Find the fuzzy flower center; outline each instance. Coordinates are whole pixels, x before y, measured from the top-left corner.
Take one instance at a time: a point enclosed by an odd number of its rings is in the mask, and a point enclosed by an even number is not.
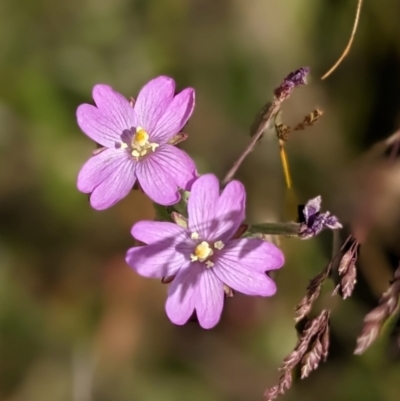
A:
[[[222,241],[218,241],[212,244],[206,241],[202,241],[196,245],[193,252],[190,256],[191,261],[194,262],[196,261],[203,262],[208,269],[214,266],[212,259],[215,250],[220,250],[224,247],[224,243]],[[195,240],[199,239],[199,234],[195,232],[191,234],[191,239]]]
[[[214,252],[213,251],[208,242],[204,241],[195,247],[193,257],[197,260],[202,261],[200,262],[206,261],[208,257],[212,256]]]
[[[154,143],[149,143],[149,136],[145,129],[141,127],[137,127],[134,133],[130,142],[130,147],[127,143],[123,143],[123,147],[128,148],[132,156],[138,160],[152,150],[153,153],[160,144]]]

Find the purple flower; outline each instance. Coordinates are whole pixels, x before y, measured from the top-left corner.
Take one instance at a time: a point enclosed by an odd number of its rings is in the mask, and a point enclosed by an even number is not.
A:
[[[140,221],[132,227],[132,235],[138,240],[148,245],[131,248],[127,253],[126,262],[141,275],[152,278],[175,277],[169,287],[166,305],[166,313],[172,322],[179,325],[185,324],[195,310],[201,327],[208,329],[216,325],[220,319],[224,302],[224,293],[232,289],[248,295],[259,296],[273,296],[276,291],[276,285],[265,272],[280,268],[284,262],[283,253],[274,245],[259,239],[231,239],[240,226],[245,217],[245,189],[239,181],[231,181],[220,194],[219,183],[215,175],[209,174],[200,177],[194,182],[188,202],[188,228],[167,222]]]
[[[91,193],[90,201],[93,208],[101,210],[112,206],[128,194],[137,180],[145,193],[154,201],[163,205],[169,205],[178,202],[180,198],[178,188],[188,189],[195,178],[195,164],[186,153],[168,143],[184,126],[193,112],[195,95],[193,88],[188,88],[174,96],[175,84],[172,78],[161,76],[147,83],[141,90],[133,107],[127,99],[107,85],[100,84],[93,87],[93,96],[96,106],[85,104],[78,106],[77,117],[78,124],[84,133],[105,148],[88,160],[79,173],[77,185],[79,190],[85,193]]]
[[[294,89],[298,86],[307,84],[306,78],[310,71],[310,67],[302,67],[297,70],[289,74],[284,80],[279,87],[275,89],[274,93],[276,98],[280,101],[287,99],[291,94]]]
[[[338,229],[343,228],[337,217],[333,215],[328,211],[323,213],[320,212],[321,206],[321,196],[317,196],[317,197],[310,200],[306,204],[302,209],[301,223],[299,231],[299,237],[302,239],[308,239],[313,237],[319,234],[324,228],[333,229]]]

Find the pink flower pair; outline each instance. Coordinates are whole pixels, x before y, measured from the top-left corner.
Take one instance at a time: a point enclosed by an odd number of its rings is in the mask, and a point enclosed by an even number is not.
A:
[[[80,171],[78,178],[78,187],[80,191],[91,194],[91,205],[96,209],[104,209],[113,205],[127,195],[137,180],[145,193],[154,201],[163,205],[170,205],[178,202],[180,198],[179,189],[190,190],[187,227],[168,222],[140,221],[133,226],[131,235],[146,245],[131,248],[127,253],[126,262],[142,276],[154,278],[173,277],[168,293],[166,312],[171,321],[177,324],[184,324],[196,311],[200,326],[210,328],[217,324],[222,313],[225,292],[233,290],[255,296],[272,296],[276,291],[275,284],[266,272],[280,268],[284,261],[283,253],[273,244],[254,238],[232,239],[245,218],[246,190],[239,181],[231,181],[221,193],[218,179],[212,173],[196,178],[195,164],[187,154],[169,143],[174,136],[179,133],[193,112],[194,104],[194,89],[188,88],[174,96],[175,84],[171,78],[161,76],[151,81],[142,88],[133,106],[121,95],[106,85],[96,85],[92,93],[97,107],[88,104],[80,105],[77,111],[78,124],[85,134],[105,148],[90,158]]]

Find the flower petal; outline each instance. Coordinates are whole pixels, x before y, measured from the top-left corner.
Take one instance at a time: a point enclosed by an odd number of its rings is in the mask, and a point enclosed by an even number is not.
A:
[[[187,262],[184,254],[176,251],[174,241],[170,237],[153,244],[131,248],[127,251],[126,258],[127,264],[135,270],[140,275],[151,278],[161,278],[167,276],[172,276],[176,274],[182,266]]]
[[[193,263],[189,262],[186,266],[181,268],[177,275],[169,286],[168,295],[165,307],[167,315],[174,324],[181,325],[185,324],[194,312],[195,302],[201,271],[200,263]]]
[[[176,224],[169,222],[145,221],[138,221],[132,228],[131,233],[133,237],[142,242],[148,244],[154,244],[163,241],[167,239],[174,239],[173,243],[181,242],[185,242],[186,239],[188,239],[187,230],[181,227]]]
[[[107,147],[115,147],[115,144],[121,142],[120,138],[123,130],[128,129],[135,125],[135,113],[133,109],[130,105],[127,99],[107,85],[100,84],[93,87],[93,98],[97,107],[87,104],[80,105],[77,110],[77,122],[83,132],[96,142]]]
[[[193,111],[195,103],[195,93],[193,88],[187,88],[175,96],[167,108],[158,121],[150,136],[152,141],[159,143],[165,143],[178,133],[183,128],[190,117]]]
[[[148,82],[140,91],[135,103],[134,108],[137,118],[137,125],[143,127],[149,134],[153,132],[159,119],[167,109],[169,105],[173,100],[175,88],[175,83],[173,79],[165,76],[160,76]]]
[[[178,187],[186,189],[190,187],[191,183],[195,178],[195,167],[194,163],[186,153],[172,146],[166,144],[158,148],[155,153],[150,155],[139,163],[137,169],[137,176],[140,184],[144,192],[154,201],[162,205],[170,205],[178,202],[180,198]]]
[[[282,251],[272,243],[257,239],[247,239],[244,238],[240,239],[229,241],[219,253],[226,263],[230,262],[230,261],[239,263],[246,268],[263,273],[267,271],[279,269],[284,263],[284,255]]]
[[[98,109],[94,106],[87,104],[83,104],[78,107],[77,112],[77,122],[82,131],[90,138],[101,145],[110,148],[115,148],[115,144],[121,142],[121,137],[122,131],[115,123],[115,122],[105,115]]]
[[[216,276],[224,283],[233,289],[238,291],[244,294],[256,296],[271,296],[275,294],[276,290],[276,286],[270,277],[256,269],[251,268],[246,264],[242,264],[242,260],[234,260],[221,253],[214,261],[215,264],[212,269]]]
[[[145,161],[143,160],[138,164],[136,173],[137,173],[138,180],[143,191],[155,202],[161,205],[169,205],[177,203],[179,201],[180,197],[177,186],[171,176],[164,171],[162,167],[158,164],[156,159],[148,157]]]
[[[216,211],[216,215],[218,218],[218,225],[215,230],[211,235],[214,240],[221,240],[224,242],[228,241],[235,233],[245,218],[245,211],[246,193],[243,184],[236,180],[230,182],[223,191],[218,200]]]
[[[223,308],[224,302],[224,294],[223,283],[214,273],[211,269],[207,269],[203,267],[203,271],[201,273],[198,285],[198,292],[195,301],[195,307],[199,323],[203,328],[208,329],[212,328],[219,322]]]
[[[309,219],[313,216],[320,211],[322,199],[321,196],[318,196],[314,198],[309,200],[304,207],[303,211],[304,219],[305,217],[305,222],[308,223]]]
[[[127,99],[108,85],[99,84],[94,86],[92,94],[97,107],[107,117],[114,122],[117,127],[122,130],[129,129],[136,125],[136,119],[134,110]]]
[[[166,144],[159,147],[155,153],[150,157],[156,158],[159,166],[168,174],[179,188],[186,190],[190,190],[193,183],[197,177],[195,163],[186,152],[172,145]]]
[[[80,191],[86,193],[92,192],[90,200],[92,207],[98,210],[103,210],[113,205],[126,196],[132,188],[136,180],[135,173],[135,163],[131,157],[125,152],[113,149],[105,149],[105,150],[90,158],[81,169],[78,176],[77,186]]]
[[[124,151],[112,149],[105,149],[93,156],[84,164],[78,175],[77,186],[79,190],[84,193],[90,193],[107,177],[113,174],[117,167],[126,157],[126,155]]]
[[[201,176],[193,183],[190,196],[188,201],[189,229],[193,232],[199,233],[201,238],[208,239],[211,233],[216,230],[218,223],[216,216],[216,208],[219,196],[219,182],[215,175],[211,174],[207,174]]]

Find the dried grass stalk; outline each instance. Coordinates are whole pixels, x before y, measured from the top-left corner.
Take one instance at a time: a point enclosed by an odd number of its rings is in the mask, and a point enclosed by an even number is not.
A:
[[[329,318],[330,312],[324,309],[319,315],[305,324],[299,334],[299,338],[295,348],[284,360],[279,370],[282,372],[277,385],[270,388],[265,391],[264,396],[266,401],[271,401],[275,399],[280,395],[284,394],[291,386],[293,381],[293,373],[296,368],[301,368],[301,379],[308,376],[310,372],[318,367],[321,360],[326,360],[328,354],[329,340]]]
[[[361,355],[366,351],[376,339],[381,331],[384,324],[396,311],[399,305],[400,291],[400,263],[395,272],[393,280],[391,282],[389,287],[379,300],[378,306],[366,315],[364,319],[364,325],[360,335],[357,339],[357,345],[353,354]]]

